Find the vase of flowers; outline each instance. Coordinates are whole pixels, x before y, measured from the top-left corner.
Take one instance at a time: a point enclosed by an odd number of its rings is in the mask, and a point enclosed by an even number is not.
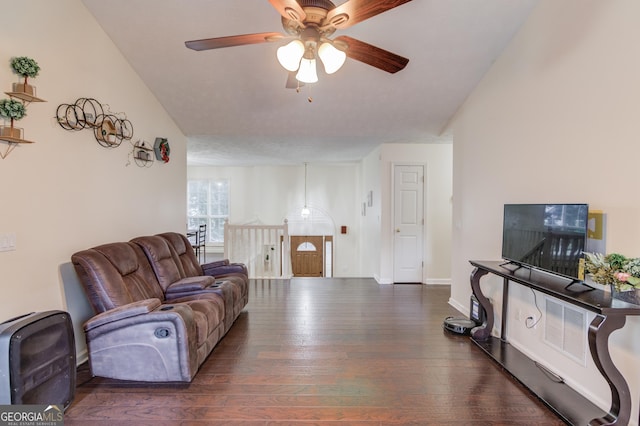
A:
[[[623,255],[617,253],[613,253],[605,255],[600,253],[589,253],[585,252],[585,270],[591,277],[594,282],[610,287],[612,294],[617,298],[636,304],[640,304],[640,258],[629,258]]]
[[[27,94],[33,96],[35,95],[35,89],[32,85],[28,84],[28,77],[34,78],[38,75],[40,68],[36,61],[30,58],[22,56],[24,57],[14,57],[11,61],[11,67],[15,73],[23,77],[24,78],[23,82],[13,84],[13,91]]]
[[[0,102],[0,116],[6,119],[10,120],[10,126],[0,126],[0,135],[13,138],[22,139],[22,128],[14,128],[14,121],[22,119],[26,114],[26,108],[22,102],[12,99],[2,99]]]

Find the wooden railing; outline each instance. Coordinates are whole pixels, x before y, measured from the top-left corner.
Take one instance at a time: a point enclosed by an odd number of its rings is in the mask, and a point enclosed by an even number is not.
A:
[[[247,267],[250,278],[291,278],[291,261],[287,219],[282,225],[264,225],[260,224],[242,225],[231,225],[226,221],[224,227],[224,257],[233,262],[244,263]]]

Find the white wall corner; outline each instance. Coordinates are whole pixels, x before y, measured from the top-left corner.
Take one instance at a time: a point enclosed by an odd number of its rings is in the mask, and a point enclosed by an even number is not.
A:
[[[461,304],[454,299],[450,297],[448,302],[450,306],[451,306],[466,316],[468,315],[469,306]]]

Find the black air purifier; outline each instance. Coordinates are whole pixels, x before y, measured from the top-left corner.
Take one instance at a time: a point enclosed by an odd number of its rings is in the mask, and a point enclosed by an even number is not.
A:
[[[485,322],[486,318],[486,313],[484,309],[480,304],[473,293],[470,298],[470,313],[469,315],[471,320],[475,322],[477,325],[481,325]]]
[[[470,310],[469,319],[461,318],[448,317],[444,320],[443,327],[446,330],[453,333],[464,335],[470,335],[473,328],[483,324],[485,321],[486,315],[485,311],[479,303],[476,297],[472,293],[470,300]]]
[[[76,380],[76,361],[74,336],[71,318],[67,312],[59,311],[46,311],[48,312],[32,313],[8,320],[0,324],[0,405],[25,405],[29,404],[42,405],[60,405],[66,409],[74,399]]]

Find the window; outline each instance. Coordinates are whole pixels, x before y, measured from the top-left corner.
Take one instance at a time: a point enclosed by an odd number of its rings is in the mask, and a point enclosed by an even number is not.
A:
[[[222,243],[224,240],[224,222],[228,219],[229,207],[229,182],[225,179],[219,179],[217,180],[192,180],[188,181],[187,195],[188,199],[187,210],[187,222],[188,229],[195,229],[201,224],[207,224],[207,243]]]

